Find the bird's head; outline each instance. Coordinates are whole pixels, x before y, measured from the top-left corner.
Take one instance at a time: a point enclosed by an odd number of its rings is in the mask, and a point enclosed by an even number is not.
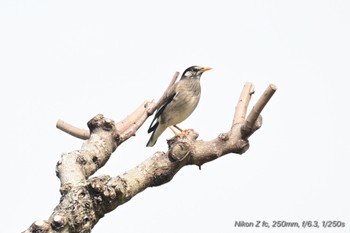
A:
[[[192,66],[188,68],[183,72],[181,79],[199,78],[200,78],[202,74],[206,71],[213,69],[208,67],[194,66]]]

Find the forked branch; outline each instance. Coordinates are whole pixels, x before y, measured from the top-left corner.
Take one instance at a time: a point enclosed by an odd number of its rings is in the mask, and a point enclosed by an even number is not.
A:
[[[157,103],[145,101],[129,116],[117,124],[99,114],[88,122],[89,131],[81,131],[65,123],[58,122],[58,127],[66,132],[83,139],[87,139],[79,150],[63,154],[61,159],[57,164],[56,172],[61,182],[61,189],[62,197],[48,220],[40,220],[33,223],[25,232],[90,232],[99,219],[112,210],[126,202],[139,193],[149,187],[158,186],[170,181],[181,168],[187,165],[195,165],[199,166],[230,153],[242,154],[248,150],[249,146],[248,138],[261,126],[262,122],[261,112],[277,88],[271,84],[257,102],[247,117],[247,111],[251,96],[254,92],[254,86],[250,83],[245,84],[236,106],[231,128],[210,141],[197,140],[198,134],[192,130],[181,136],[176,136],[168,141],[168,151],[156,153],[134,168],[123,174],[115,177],[104,175],[96,177],[91,177],[97,170],[105,164],[112,153],[120,144],[135,134],[139,128],[152,113],[162,104],[177,78],[178,73],[176,73],[167,89]]]

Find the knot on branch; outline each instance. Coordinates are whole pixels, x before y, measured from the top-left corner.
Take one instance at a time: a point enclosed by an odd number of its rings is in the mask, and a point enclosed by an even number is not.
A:
[[[55,224],[57,228],[58,226],[65,227],[69,224],[70,232],[91,232],[86,230],[90,229],[96,223],[97,219],[94,208],[90,193],[85,185],[73,187],[66,195],[62,197],[61,203],[55,210],[55,216],[53,216],[53,220],[52,224]],[[57,215],[62,216],[57,218]],[[56,216],[56,222],[54,221]],[[62,231],[62,229],[59,230]]]
[[[36,221],[32,224],[28,230],[23,233],[35,232],[38,233],[42,233],[49,232],[50,228],[50,224],[47,221],[43,220],[40,220]]]
[[[70,183],[63,183],[65,184],[61,185],[60,190],[61,195],[65,195],[66,194],[72,189],[73,185]]]
[[[233,153],[242,154],[246,152],[249,148],[249,141],[247,140],[239,139],[233,146]]]
[[[110,177],[106,175],[100,177],[92,178],[89,182],[89,188],[93,197],[94,200],[98,203],[107,202],[106,204],[110,203],[118,197],[120,193],[120,190],[116,187],[110,186],[112,185],[107,185],[108,180],[109,182]]]
[[[101,114],[98,114],[90,120],[87,124],[90,130],[90,132],[93,132],[98,129],[101,129],[108,132],[117,132],[115,123],[113,120],[106,118]]]
[[[51,225],[53,229],[58,230],[65,226],[67,222],[67,218],[64,216],[66,215],[58,214],[54,216]]]
[[[173,146],[170,146],[168,154],[169,155],[169,159],[174,162],[177,161],[182,161],[188,157],[188,156],[191,152],[191,146],[189,143],[180,141],[178,142],[171,145]]]
[[[221,133],[218,137],[220,140],[224,142],[229,140],[229,134],[227,133]]]
[[[152,178],[152,185],[150,186],[159,186],[168,182],[173,178],[172,168],[168,166],[160,166],[155,169],[154,175]]]
[[[164,152],[157,152],[155,157],[154,158],[154,163],[153,165],[155,169],[152,175],[151,182],[151,187],[155,186],[159,186],[168,182],[171,181],[174,175],[180,167],[181,167],[179,162],[171,161],[171,157],[169,154],[169,152],[165,154]]]
[[[98,114],[90,120],[87,124],[90,130],[91,131],[93,131],[97,128],[101,128],[106,131],[110,131],[115,130],[115,125],[114,121],[109,119],[105,118],[104,117],[102,114]]]
[[[189,130],[185,130],[178,136],[176,136],[172,138],[167,141],[169,148],[168,155],[170,160],[174,162],[175,161],[182,161],[187,158],[192,153],[192,149],[194,141],[198,138],[199,135],[192,129],[187,129]]]

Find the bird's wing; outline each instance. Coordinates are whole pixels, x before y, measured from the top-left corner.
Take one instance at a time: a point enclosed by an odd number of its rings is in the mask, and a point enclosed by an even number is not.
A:
[[[177,93],[175,90],[177,89],[176,86],[178,85],[176,85],[168,92],[170,93],[166,98],[163,105],[158,109],[154,117],[148,130],[148,133],[153,132],[157,127],[159,123],[158,120],[156,123],[155,120],[159,118],[159,117],[163,112],[166,106],[173,100]]]

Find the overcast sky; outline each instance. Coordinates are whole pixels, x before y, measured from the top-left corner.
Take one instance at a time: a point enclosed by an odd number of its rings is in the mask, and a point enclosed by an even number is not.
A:
[[[350,2],[345,0],[243,1],[63,1],[22,1],[0,0],[0,92],[2,132],[0,136],[1,146],[1,217],[0,232],[20,232],[28,228],[33,221],[48,218],[59,201],[59,181],[55,174],[55,166],[62,153],[80,149],[82,141],[55,129],[56,120],[61,119],[84,129],[88,120],[100,113],[118,122],[129,114],[142,102],[160,97],[176,70],[180,72],[192,65],[209,66],[215,68],[201,76],[202,96],[197,110],[179,127],[194,128],[200,135],[200,139],[209,140],[230,129],[236,103],[243,86],[248,81],[254,83],[256,92],[252,99],[252,105],[271,82],[278,86],[278,90],[263,111],[263,127],[250,138],[250,149],[243,155],[230,154],[203,166],[201,171],[195,166],[184,167],[167,185],[146,190],[101,219],[94,229],[94,233],[111,232],[223,232],[350,232],[349,108],[350,42]],[[148,119],[137,135],[126,142],[113,154],[106,166],[99,170],[97,174],[119,175],[137,165],[157,151],[167,149],[166,139],[172,136],[170,129],[164,133],[153,148],[145,148],[149,136],[146,131],[152,119]],[[345,222],[345,228],[326,229],[264,228],[243,229],[234,226],[235,222],[240,221],[269,221],[280,220],[291,222],[335,220]]]

